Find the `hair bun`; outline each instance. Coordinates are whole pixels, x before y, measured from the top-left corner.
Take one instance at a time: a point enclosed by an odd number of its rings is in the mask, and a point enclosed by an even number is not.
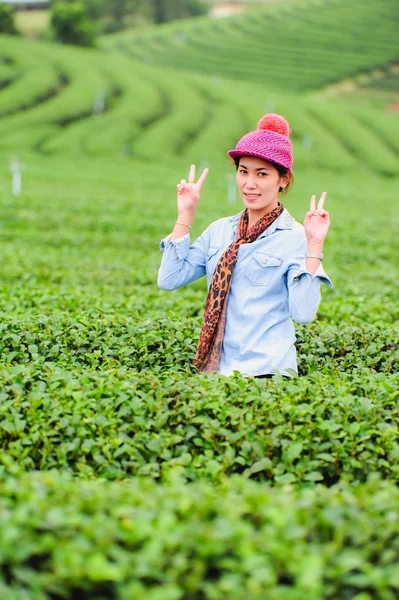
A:
[[[282,116],[274,113],[269,113],[264,116],[258,123],[257,128],[259,130],[266,130],[275,132],[289,138],[290,133],[290,129],[289,124]]]

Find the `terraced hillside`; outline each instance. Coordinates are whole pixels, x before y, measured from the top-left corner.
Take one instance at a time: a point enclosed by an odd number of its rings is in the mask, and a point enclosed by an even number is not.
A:
[[[305,165],[346,170],[361,165],[380,173],[395,174],[399,171],[398,154],[399,124],[395,115],[365,107],[361,110],[356,106],[309,96],[287,95],[251,82],[245,83],[204,77],[145,65],[117,52],[107,53],[28,42],[2,36],[0,40],[0,56],[2,60],[2,88],[0,92],[0,149],[17,153],[24,149],[33,149],[47,154],[56,153],[114,156],[126,155],[150,161],[154,156],[154,149],[173,160],[212,165],[227,164],[226,151],[246,131],[255,126],[257,118],[267,110],[278,111],[287,116],[291,125],[297,166]]]
[[[156,64],[181,69],[186,69],[217,76],[235,78],[242,81],[254,81],[291,92],[313,90],[387,63],[398,61],[399,53],[397,41],[398,27],[397,0],[350,0],[302,0],[295,2],[266,6],[223,20],[200,19],[169,24],[141,33],[124,33],[109,37],[103,44],[114,46],[126,53],[149,64]]]

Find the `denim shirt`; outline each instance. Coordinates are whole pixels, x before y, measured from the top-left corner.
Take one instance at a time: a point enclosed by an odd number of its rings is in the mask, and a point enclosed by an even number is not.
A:
[[[240,245],[229,293],[222,353],[218,372],[229,376],[236,370],[247,376],[276,373],[291,376],[297,372],[294,325],[292,319],[299,323],[308,323],[315,317],[320,301],[320,281],[332,287],[331,281],[320,264],[314,276],[307,270],[305,256],[307,249],[307,242],[303,227],[285,210],[253,243]],[[223,218],[211,224],[191,246],[189,234],[175,240],[169,240],[170,236],[161,241],[160,248],[163,254],[158,274],[158,286],[163,290],[174,290],[205,275],[209,286],[216,264],[227,247],[235,240],[237,227],[242,212],[232,217]]]

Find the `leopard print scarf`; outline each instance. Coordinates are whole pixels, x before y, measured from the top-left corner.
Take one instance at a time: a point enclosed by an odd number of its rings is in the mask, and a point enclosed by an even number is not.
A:
[[[248,212],[246,208],[241,216],[236,238],[225,251],[217,263],[210,285],[206,302],[203,322],[196,352],[193,362],[199,371],[217,372],[221,356],[227,309],[227,299],[240,245],[254,242],[281,214],[284,208],[279,202],[278,207],[261,218],[248,230]]]

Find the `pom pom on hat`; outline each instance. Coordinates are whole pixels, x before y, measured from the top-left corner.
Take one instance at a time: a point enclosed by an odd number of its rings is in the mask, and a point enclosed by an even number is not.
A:
[[[290,133],[290,129],[289,124],[282,116],[274,113],[270,113],[265,115],[259,121],[257,126],[257,130],[266,130],[275,132],[289,138]]]

